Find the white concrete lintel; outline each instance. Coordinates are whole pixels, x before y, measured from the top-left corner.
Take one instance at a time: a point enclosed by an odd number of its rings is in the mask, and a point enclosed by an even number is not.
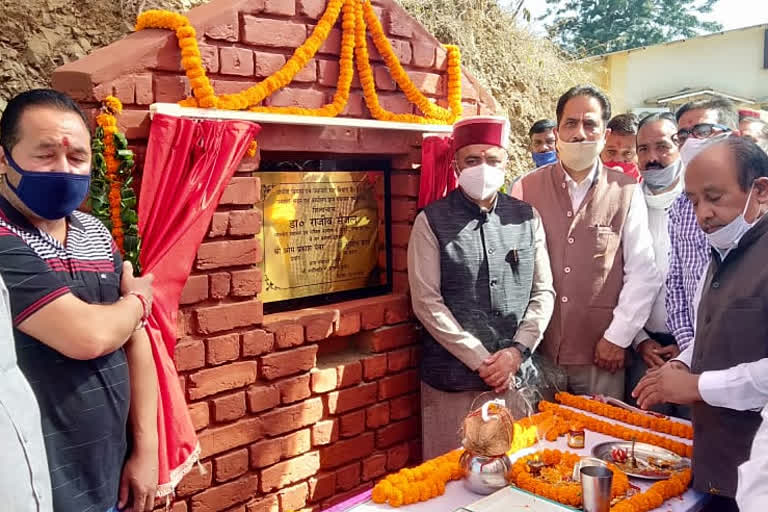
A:
[[[272,124],[326,127],[328,126],[365,129],[420,132],[426,134],[449,134],[453,131],[451,125],[438,125],[409,123],[338,117],[316,117],[245,111],[210,109],[183,107],[173,103],[155,103],[150,106],[150,117],[159,114],[181,117],[204,119],[235,120],[241,120],[250,121],[261,124]]]

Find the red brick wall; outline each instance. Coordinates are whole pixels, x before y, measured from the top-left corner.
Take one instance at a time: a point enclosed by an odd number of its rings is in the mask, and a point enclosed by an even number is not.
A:
[[[412,319],[408,299],[406,248],[417,205],[421,133],[351,128],[265,125],[258,138],[260,150],[349,156],[374,155],[392,158],[392,205],[393,293],[386,296],[266,316],[259,298],[261,249],[256,235],[261,231],[260,188],[256,162],[244,161],[223,196],[199,251],[181,300],[175,360],[202,448],[203,475],[195,469],[180,483],[173,512],[319,510],[371,486],[375,480],[420,458],[417,329]],[[306,38],[324,9],[326,0],[215,0],[188,13],[200,36],[200,48],[217,92],[238,92],[275,71]],[[190,92],[179,65],[180,57],[173,34],[155,30],[138,33],[55,71],[53,86],[70,94],[94,113],[100,99],[115,93],[126,106],[119,121],[137,153],[137,173],[139,177],[150,124],[147,109],[152,102],[175,102]],[[391,0],[373,0],[400,60],[424,93],[445,104],[445,54],[435,39]],[[332,98],[337,77],[340,33],[337,27],[321,51],[288,87],[266,100],[267,105],[319,106]],[[394,112],[414,112],[388,75],[369,40],[381,102]],[[468,73],[464,75],[464,100],[466,114],[491,112],[495,102]],[[345,116],[370,117],[358,86],[353,89]]]

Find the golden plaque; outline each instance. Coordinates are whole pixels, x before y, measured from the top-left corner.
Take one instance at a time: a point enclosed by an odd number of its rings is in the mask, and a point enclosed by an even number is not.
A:
[[[377,190],[383,190],[384,171],[339,171],[327,172],[307,171],[261,172],[263,220],[262,243],[264,254],[262,265],[263,277],[261,300],[266,303],[346,291],[380,285],[382,269],[378,268],[379,252],[380,206],[377,200]]]

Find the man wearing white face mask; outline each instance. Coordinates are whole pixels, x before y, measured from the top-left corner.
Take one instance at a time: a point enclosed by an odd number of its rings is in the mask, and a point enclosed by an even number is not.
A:
[[[673,204],[669,211],[669,229],[670,241],[669,268],[666,280],[666,291],[665,304],[667,312],[667,328],[675,338],[680,350],[684,350],[693,341],[696,288],[709,260],[710,249],[703,231],[698,226],[692,205],[685,195],[681,195]],[[681,146],[680,153],[684,165],[691,161],[703,148],[715,141],[729,136],[737,127],[738,115],[731,101],[723,98],[716,98],[711,100],[687,103],[676,112],[676,119],[678,123],[677,142]]]
[[[648,209],[649,227],[652,236],[656,264],[663,277],[667,275],[668,268],[668,255],[670,247],[670,240],[668,230],[668,210],[683,191],[682,171],[683,167],[676,141],[677,126],[673,113],[651,114],[640,121],[637,131],[637,153],[640,171],[643,178],[642,187]],[[640,330],[633,343],[634,351],[626,390],[631,392],[648,369],[660,367],[668,360],[678,355],[680,351],[673,336],[666,327],[665,288],[663,285],[654,301],[650,316],[644,328]],[[678,416],[690,414],[686,411],[678,410],[676,406],[666,405],[655,408],[658,412]]]
[[[431,203],[416,217],[408,248],[408,274],[414,312],[425,328],[421,364],[422,441],[424,459],[433,458],[457,447],[461,440],[457,434],[463,418],[478,395],[495,390],[513,409],[520,397],[511,385],[521,365],[535,349],[551,316],[554,300],[554,292],[544,233],[539,217],[531,206],[497,191],[503,185],[509,124],[505,118],[477,117],[463,120],[454,126],[452,142],[459,187],[440,200]]]
[[[521,179],[511,191],[514,196],[532,204],[540,212],[546,232],[555,286],[558,296],[553,316],[542,343],[542,351],[567,373],[569,390],[581,394],[602,394],[623,399],[625,391],[625,366],[626,350],[648,319],[653,301],[661,285],[661,276],[656,269],[646,207],[640,185],[631,177],[602,165],[599,156],[604,146],[607,132],[606,125],[611,116],[609,100],[602,92],[591,86],[577,86],[565,93],[557,103],[557,145],[560,162],[539,169]]]
[[[712,510],[722,511],[737,510],[734,500],[737,484],[737,467],[749,457],[750,446],[761,421],[759,410],[768,404],[768,325],[765,320],[768,301],[768,215],[768,155],[751,141],[738,137],[731,137],[705,148],[689,165],[686,172],[685,191],[694,208],[697,219],[711,247],[711,260],[703,282],[696,318],[696,336],[692,344],[674,361],[648,373],[634,391],[640,407],[647,408],[661,402],[692,404],[694,428],[693,488],[714,494]],[[744,475],[762,479],[765,475]]]

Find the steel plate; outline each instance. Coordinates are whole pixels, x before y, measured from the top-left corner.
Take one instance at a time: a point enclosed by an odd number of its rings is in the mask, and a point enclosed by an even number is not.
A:
[[[656,475],[649,475],[628,471],[626,467],[620,467],[628,476],[642,479],[653,480],[666,480],[671,472],[681,470],[690,467],[690,460],[663,448],[648,444],[642,443],[635,443],[635,456],[639,461],[647,460],[649,456],[659,460],[667,461],[674,466],[666,476]],[[613,449],[618,448],[626,450],[629,455],[632,449],[632,441],[612,441],[601,443],[593,447],[592,454],[599,459],[607,462],[614,463],[611,453]]]

